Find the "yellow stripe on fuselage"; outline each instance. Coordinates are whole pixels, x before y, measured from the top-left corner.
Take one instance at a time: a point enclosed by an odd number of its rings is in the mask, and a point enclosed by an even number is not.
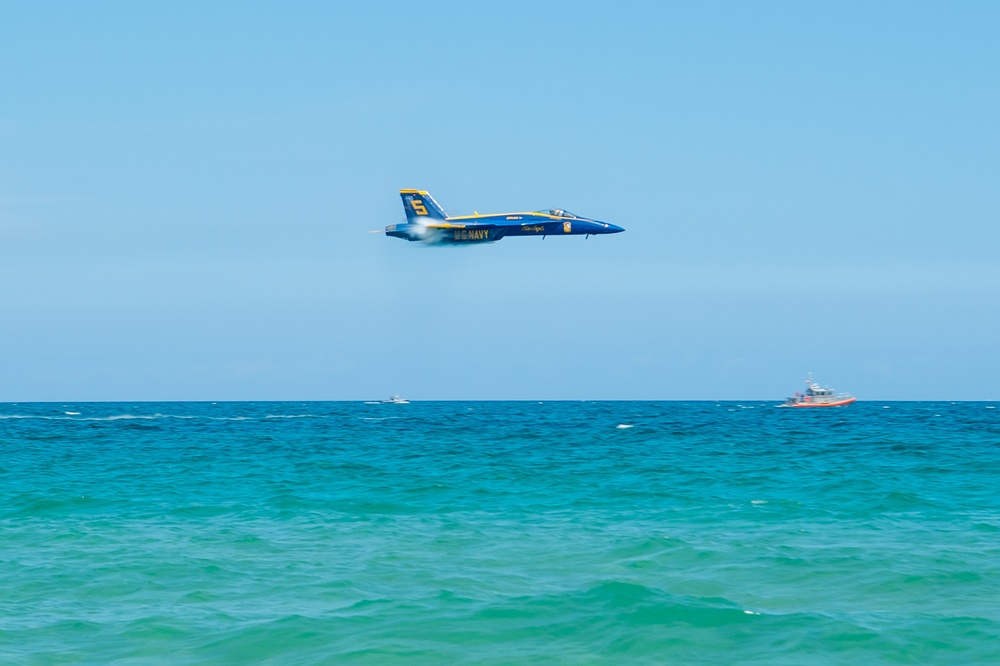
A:
[[[578,220],[583,218],[573,218],[562,216],[557,216],[546,213],[534,212],[516,212],[506,213],[484,214],[461,216],[456,216],[445,218],[448,220],[463,220],[489,218],[512,216],[532,216],[564,221],[567,220]]]

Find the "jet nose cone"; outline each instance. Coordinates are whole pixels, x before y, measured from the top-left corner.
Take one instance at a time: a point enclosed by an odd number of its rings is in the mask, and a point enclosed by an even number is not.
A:
[[[623,228],[613,224],[607,223],[597,220],[591,220],[589,229],[590,228],[594,230],[587,232],[594,234],[607,234],[618,233],[624,231]]]

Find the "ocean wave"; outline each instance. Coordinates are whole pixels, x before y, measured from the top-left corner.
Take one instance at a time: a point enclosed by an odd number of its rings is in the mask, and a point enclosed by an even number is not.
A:
[[[17,414],[0,415],[0,420],[9,419],[85,422],[100,422],[141,420],[175,419],[179,420],[240,421],[257,420],[256,417],[243,416],[227,417],[216,417],[200,415],[187,415],[161,414],[157,413],[148,415],[134,414],[121,414],[102,416],[86,416],[64,415],[55,416],[45,415]],[[80,414],[67,412],[66,414]]]
[[[719,597],[698,597],[674,594],[658,588],[625,581],[607,580],[586,589],[526,597],[518,597],[480,611],[479,616],[485,619],[496,620],[519,617],[530,618],[544,625],[544,616],[576,622],[583,621],[595,625],[603,625],[609,631],[617,634],[625,627],[639,627],[655,625],[686,625],[694,627],[722,627],[753,622],[760,613],[758,609],[748,609],[730,600]]]
[[[288,415],[276,414],[268,414],[263,418],[270,419],[288,419],[311,418],[321,419],[330,418],[326,415],[306,414],[292,414]]]

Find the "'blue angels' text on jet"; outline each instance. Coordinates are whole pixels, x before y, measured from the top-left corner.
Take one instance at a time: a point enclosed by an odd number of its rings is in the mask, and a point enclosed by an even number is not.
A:
[[[470,243],[493,242],[509,236],[585,235],[618,233],[625,229],[615,225],[579,216],[561,209],[551,209],[543,211],[490,214],[476,214],[468,216],[448,216],[427,191],[404,189],[400,192],[407,219],[405,224],[388,225],[384,234],[410,241],[421,241],[429,243]]]

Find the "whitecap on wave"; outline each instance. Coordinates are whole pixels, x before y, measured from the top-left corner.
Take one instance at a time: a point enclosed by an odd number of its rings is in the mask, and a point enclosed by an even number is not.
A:
[[[321,415],[305,414],[299,414],[297,415],[268,415],[264,418],[273,419],[284,419],[307,418],[327,418]]]

